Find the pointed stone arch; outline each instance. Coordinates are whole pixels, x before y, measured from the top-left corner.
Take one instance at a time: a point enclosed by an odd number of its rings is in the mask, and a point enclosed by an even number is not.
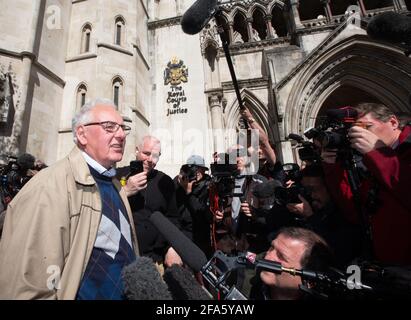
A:
[[[252,17],[256,9],[261,9],[264,14],[266,15],[270,14],[270,11],[267,11],[267,7],[262,5],[262,4],[255,2],[254,2],[252,6],[248,9],[249,13],[248,16]]]
[[[237,7],[233,8],[235,9],[231,11],[229,15],[230,15],[230,21],[234,21],[235,16],[239,13],[244,15],[245,19],[250,18],[249,13],[245,8],[237,6]]]
[[[395,111],[411,111],[408,102],[411,83],[411,64],[409,59],[398,49],[379,42],[375,42],[363,35],[354,35],[334,45],[306,65],[299,73],[291,90],[291,94],[287,101],[284,114],[284,136],[292,132],[301,134],[305,129],[314,125],[317,116],[325,100],[336,90],[344,86],[350,86],[358,88],[371,95],[391,108]]]
[[[267,7],[267,10],[270,14],[274,8],[275,7],[277,7],[281,9],[284,9],[286,5],[285,6],[285,1],[281,1],[277,0],[276,1],[272,1]]]
[[[268,113],[268,110],[265,104],[250,90],[246,89],[241,89],[241,96],[243,101],[250,111],[257,122],[265,131],[268,135],[271,141],[274,141],[274,132],[273,130],[274,126],[270,125],[271,119]],[[237,99],[235,99],[232,104],[228,107],[226,111],[225,122],[226,123],[225,127],[230,130],[234,129],[239,130],[240,113],[239,104]]]

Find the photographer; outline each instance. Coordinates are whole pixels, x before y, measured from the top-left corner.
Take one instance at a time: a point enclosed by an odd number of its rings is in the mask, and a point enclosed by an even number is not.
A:
[[[249,149],[249,152],[258,152],[259,166],[257,173],[262,176],[268,179],[275,179],[283,181],[285,177],[281,164],[277,159],[274,149],[270,142],[267,134],[257,122],[252,115],[248,108],[244,108],[241,112],[242,117],[246,120],[248,124],[251,129],[258,130],[259,138],[259,145],[258,150],[250,150],[251,146]]]
[[[244,175],[249,164],[247,161],[247,152],[245,148],[241,146],[236,146],[230,149],[230,159],[235,157],[237,169],[234,177],[232,195],[228,197],[224,207],[214,211],[214,219],[213,236],[215,249],[220,250],[227,254],[236,254],[242,251],[248,250],[255,253],[261,252],[267,249],[268,245],[266,238],[267,233],[265,224],[263,220],[259,218],[259,214],[258,203],[252,193],[255,186],[266,181],[265,177],[258,175]]]
[[[175,224],[179,227],[175,195],[175,188],[173,180],[167,175],[161,171],[155,169],[161,155],[161,142],[154,136],[147,135],[143,137],[136,149],[136,159],[142,162],[142,172],[138,173],[134,175],[130,175],[130,167],[117,168],[117,176],[120,180],[127,177],[126,182],[123,188],[126,192],[133,215],[135,227],[138,235],[138,242],[141,255],[150,257],[159,265],[160,269],[164,266],[170,266],[173,264],[182,264],[181,258],[169,244],[150,221],[150,217],[153,212],[158,211],[162,213]]]
[[[212,222],[212,215],[209,206],[209,190],[210,176],[206,174],[207,168],[202,157],[196,155],[192,155],[187,160],[186,164],[181,167],[180,174],[175,177],[174,181],[176,185],[176,197],[177,207],[180,218],[180,224],[183,232],[206,254],[207,258],[210,258],[212,254],[210,230],[210,226]]]
[[[324,239],[315,233],[309,230],[301,228],[290,227],[279,230],[272,241],[271,246],[264,256],[264,259],[281,263],[283,267],[287,267],[299,269],[305,268],[320,271],[326,271],[333,263],[334,258],[332,252]],[[306,298],[300,287],[303,283],[299,276],[295,276],[285,273],[279,274],[267,271],[263,271],[257,274],[252,278],[246,280],[243,288],[251,300],[300,300]]]
[[[363,103],[355,107],[357,114],[356,121],[347,134],[352,148],[363,155],[363,161],[369,172],[369,177],[361,183],[360,193],[362,213],[371,233],[373,254],[376,259],[388,263],[411,264],[411,236],[409,231],[411,227],[411,200],[409,196],[409,192],[411,185],[411,129],[409,125],[402,127],[394,113],[382,104],[370,103]],[[323,154],[327,183],[347,218],[354,222],[359,223],[358,212],[353,201],[353,194],[347,179],[347,172],[341,168],[341,164],[336,160],[335,153],[327,149]]]

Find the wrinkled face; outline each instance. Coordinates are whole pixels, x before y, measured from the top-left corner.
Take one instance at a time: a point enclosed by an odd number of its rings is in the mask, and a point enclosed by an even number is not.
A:
[[[315,210],[320,210],[326,206],[331,200],[329,193],[323,181],[320,177],[303,177],[301,183],[307,190],[311,194],[312,200],[311,206]]]
[[[154,169],[159,160],[159,158],[161,154],[161,145],[158,141],[150,139],[145,139],[143,145],[138,149],[137,150],[136,156],[137,160],[143,161],[143,164],[144,172],[148,173],[149,172],[153,169]]]
[[[379,120],[375,119],[371,112],[361,117],[356,120],[356,123],[364,124],[365,128],[373,133],[383,141],[386,145],[391,146],[398,138],[400,132],[398,119],[395,117],[391,117],[387,122],[383,122]]]
[[[286,237],[284,235],[280,234],[277,238],[272,241],[270,249],[267,252],[264,258],[265,259],[281,263],[283,267],[290,267],[298,269],[301,269],[301,259],[306,249],[304,242]],[[266,271],[262,271],[260,275],[262,281],[268,286],[276,288],[274,289],[284,292],[291,292],[293,293],[298,292],[301,281],[300,277],[291,275],[286,273],[278,274]]]
[[[80,125],[76,131],[78,141],[86,153],[100,164],[106,168],[112,167],[116,162],[121,161],[123,155],[126,139],[126,135],[121,127],[115,132],[108,132],[100,125],[92,125],[88,126]],[[123,120],[119,113],[112,107],[104,105],[98,105],[90,111],[90,119],[87,123],[110,121],[123,125]]]

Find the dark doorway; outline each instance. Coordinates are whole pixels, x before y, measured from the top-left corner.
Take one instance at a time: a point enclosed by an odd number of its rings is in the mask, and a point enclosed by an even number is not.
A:
[[[330,109],[334,109],[347,106],[353,106],[359,103],[369,102],[378,103],[383,103],[374,96],[363,90],[355,87],[346,85],[341,87],[336,90],[326,99],[321,108],[317,116],[316,121],[316,126],[322,120],[326,117],[326,111]]]

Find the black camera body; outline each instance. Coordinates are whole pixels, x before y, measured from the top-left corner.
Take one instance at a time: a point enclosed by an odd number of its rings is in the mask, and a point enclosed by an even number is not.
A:
[[[190,182],[195,181],[197,177],[198,167],[197,165],[191,164],[186,164],[181,167],[180,172],[181,172],[183,177],[185,178]]]
[[[8,164],[1,169],[1,185],[3,196],[12,199],[23,187],[32,177],[27,175],[27,169],[18,164],[18,162],[14,160],[10,160]]]
[[[143,161],[139,160],[132,160],[134,161],[130,161],[130,172],[129,176],[133,176],[144,171],[143,165]]]
[[[304,187],[298,184],[292,186],[288,188],[282,187],[277,187],[274,192],[276,201],[278,205],[285,206],[286,204],[295,203],[301,203],[303,202],[299,199],[299,195],[300,195],[305,198],[308,202],[311,202],[311,196]]]
[[[226,198],[232,196],[235,188],[235,177],[238,175],[237,166],[236,164],[225,164],[215,163],[210,165],[212,175],[213,183],[220,198]]]

